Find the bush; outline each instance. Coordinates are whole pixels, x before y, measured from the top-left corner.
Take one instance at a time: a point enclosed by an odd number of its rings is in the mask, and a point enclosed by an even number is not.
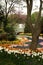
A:
[[[0,34],[0,40],[7,40],[7,33],[4,32]]]
[[[6,28],[5,32],[6,30],[6,34],[4,34],[1,36],[4,38],[5,37],[6,37],[5,40],[7,40],[12,41],[16,39],[16,34],[12,26],[8,25],[10,26],[7,25]],[[4,35],[4,37],[3,36]]]
[[[7,35],[7,39],[10,41],[12,41],[16,40],[16,35],[12,33],[10,33]]]

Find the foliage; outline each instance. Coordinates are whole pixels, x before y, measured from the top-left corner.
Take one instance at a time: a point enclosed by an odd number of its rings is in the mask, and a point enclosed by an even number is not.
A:
[[[14,29],[12,25],[8,25],[6,26],[7,38],[8,40],[12,41],[16,39],[16,34]]]
[[[31,15],[32,24],[35,24],[36,18],[37,20],[38,12],[36,12]],[[28,33],[26,32],[32,32],[30,26],[26,25],[25,26],[24,32]]]
[[[0,65],[37,65],[35,64],[39,65],[43,65],[43,56],[42,58],[43,54],[39,53],[39,52],[35,54],[35,52],[32,54],[27,54],[29,55],[25,54],[13,53],[7,53],[7,52],[3,50],[1,51],[0,52]],[[37,55],[36,56],[36,54],[37,54]]]
[[[31,15],[32,23],[35,24],[35,22],[38,16],[38,12],[35,12]]]
[[[27,33],[31,33],[31,30],[29,26],[25,25],[24,32]]]
[[[16,35],[12,33],[10,33],[7,35],[7,39],[10,41],[12,41],[16,40]]]
[[[5,30],[0,30],[0,40],[7,40],[12,41],[16,39],[16,34],[14,29],[12,25],[11,27],[10,25],[6,27],[6,32],[3,31]]]
[[[25,23],[26,17],[26,15],[16,14],[10,14],[8,17],[9,22],[12,22],[12,20],[15,24],[15,22],[18,23]]]
[[[9,12],[11,15],[12,10],[14,13],[14,1],[16,0],[2,0],[4,1],[0,1],[1,2],[3,3],[0,3],[2,5],[2,9],[4,13],[5,18],[3,23],[4,27],[4,30],[6,30],[6,26],[8,22],[8,18]],[[9,5],[9,6],[8,7],[8,5]],[[3,19],[3,18],[2,17],[2,19]]]

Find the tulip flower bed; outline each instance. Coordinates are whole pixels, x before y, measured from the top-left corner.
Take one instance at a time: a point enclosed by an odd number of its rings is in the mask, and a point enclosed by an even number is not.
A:
[[[0,49],[0,65],[43,65],[43,51],[42,53],[38,52],[33,52],[32,50],[32,53],[27,54],[29,55],[25,54],[14,53],[10,53],[6,52],[3,48],[1,51]]]

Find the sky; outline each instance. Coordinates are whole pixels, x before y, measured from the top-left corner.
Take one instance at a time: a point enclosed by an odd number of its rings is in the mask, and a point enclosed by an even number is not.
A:
[[[21,13],[21,14],[25,14],[26,15],[27,14],[26,2],[23,2],[23,0],[21,1],[21,3],[17,5],[17,4],[15,4],[15,10],[16,10],[16,13]],[[33,1],[32,13],[39,11],[39,7],[40,7],[40,0],[35,0]],[[4,4],[4,0],[2,0]],[[10,6],[8,5],[8,6]],[[20,4],[21,4],[21,5]],[[43,11],[42,12],[43,12]]]
[[[22,1],[22,5],[19,5],[21,4],[17,5],[18,9],[17,7],[16,9],[18,13],[19,11],[23,14],[27,14],[27,8],[23,6],[26,6],[26,3]],[[34,11],[39,11],[40,3],[40,2],[41,1],[37,0],[38,1],[34,0],[33,3],[32,13],[36,12]]]

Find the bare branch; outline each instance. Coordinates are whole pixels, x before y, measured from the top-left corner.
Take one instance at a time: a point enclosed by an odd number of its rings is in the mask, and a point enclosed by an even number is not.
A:
[[[8,14],[11,10],[12,6],[14,2],[13,0],[12,1],[8,9]]]

